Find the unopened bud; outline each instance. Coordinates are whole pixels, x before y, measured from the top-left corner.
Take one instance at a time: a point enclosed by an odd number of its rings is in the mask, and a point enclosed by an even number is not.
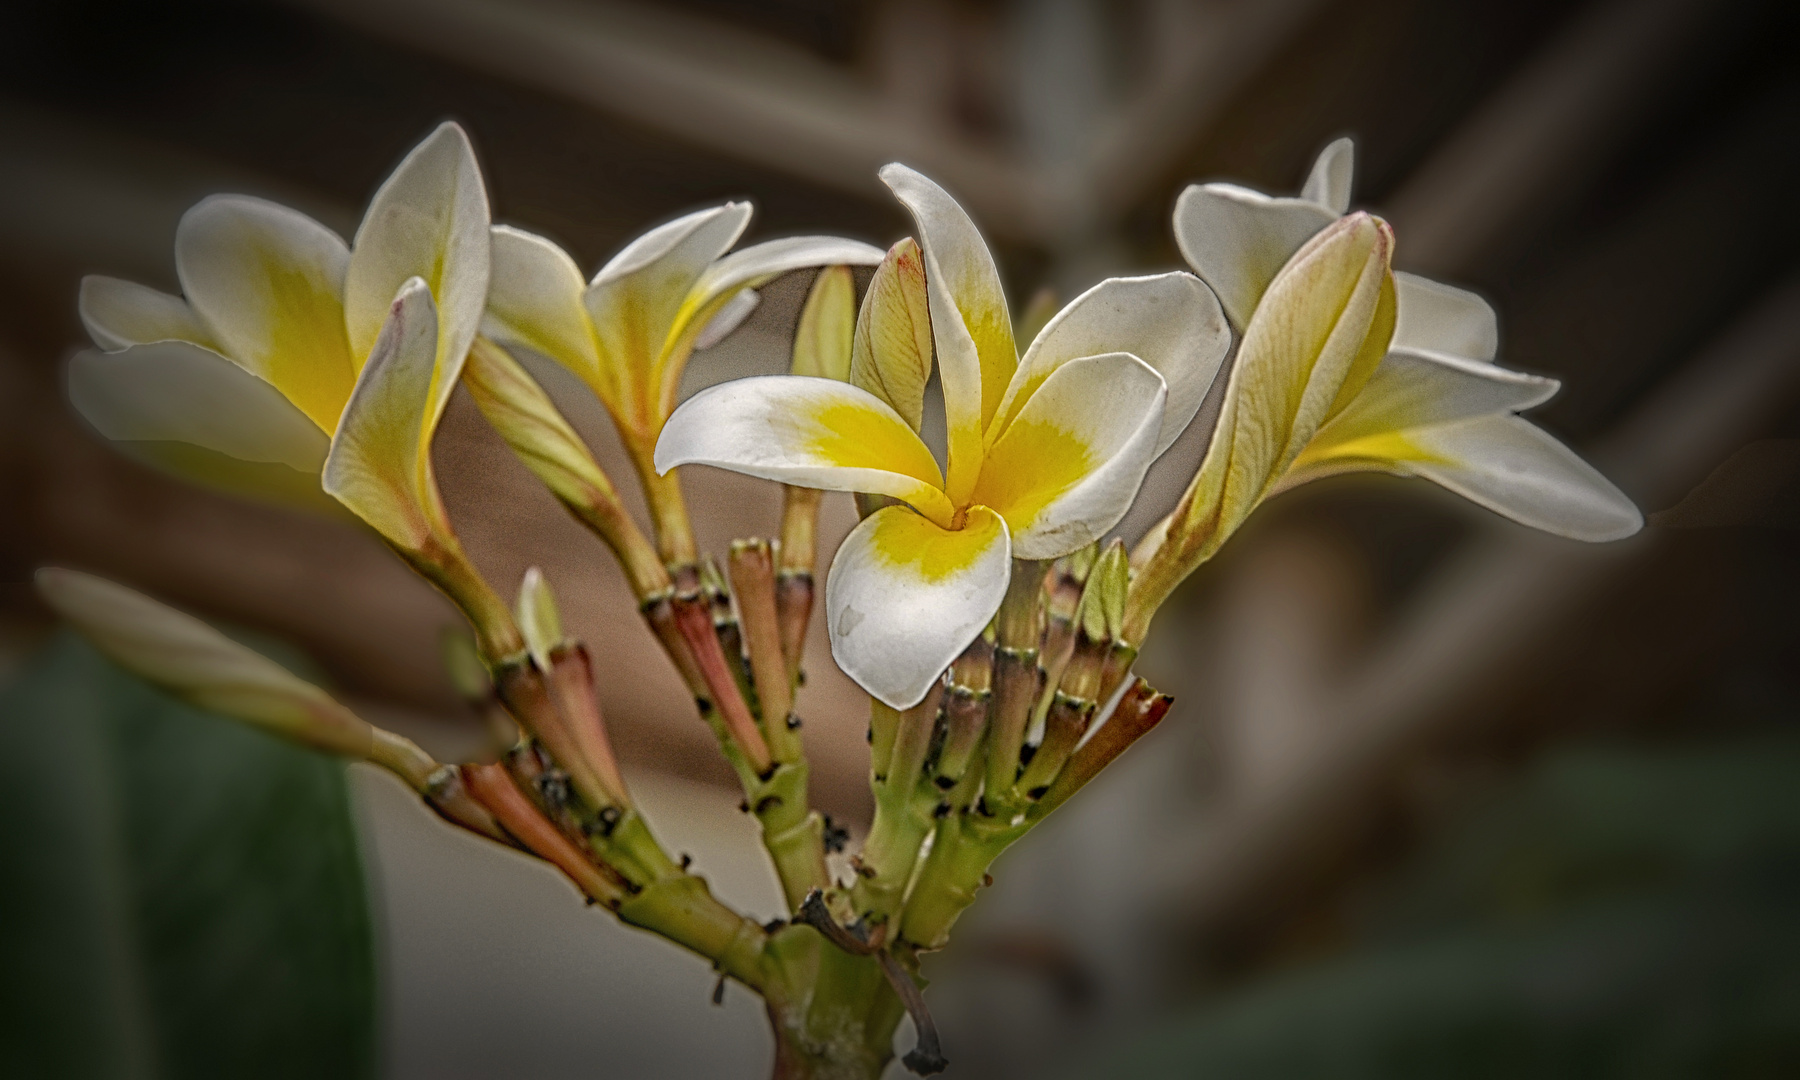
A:
[[[58,568],[44,568],[35,574],[38,591],[48,604],[83,633],[102,654],[134,674],[205,711],[220,713],[320,749],[360,758],[369,757],[373,740],[372,727],[319,689],[273,661],[236,642],[201,621],[122,586],[86,574]]]
[[[1122,541],[1115,538],[1096,560],[1089,572],[1076,617],[1077,628],[1089,641],[1098,643],[1114,641],[1121,632],[1125,604],[1129,583],[1129,560]]]
[[[847,382],[850,377],[852,345],[857,313],[854,276],[849,266],[829,266],[820,271],[802,308],[793,343],[791,374],[827,378]]]
[[[522,581],[516,607],[516,617],[528,651],[539,670],[549,672],[552,666],[551,653],[564,643],[565,639],[559,612],[553,594],[538,567],[531,567],[526,572]]]
[[[930,376],[934,352],[923,257],[917,242],[907,237],[894,245],[876,270],[865,295],[856,326],[850,369],[850,382],[886,402],[917,431],[922,424],[924,391]]]

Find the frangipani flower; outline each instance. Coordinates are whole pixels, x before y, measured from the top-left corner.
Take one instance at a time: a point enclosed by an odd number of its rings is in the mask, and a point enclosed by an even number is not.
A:
[[[1554,438],[1514,414],[1547,401],[1560,386],[1555,380],[1509,371],[1493,364],[1499,342],[1494,311],[1476,295],[1402,272],[1392,274],[1398,317],[1380,365],[1345,385],[1342,397],[1297,446],[1287,472],[1274,480],[1274,491],[1337,472],[1369,470],[1424,477],[1516,521],[1563,536],[1592,542],[1623,538],[1641,528],[1641,513],[1617,488]],[[1178,200],[1173,223],[1184,256],[1218,296],[1248,348],[1252,324],[1272,284],[1306,243],[1341,216],[1349,205],[1354,153],[1350,139],[1338,139],[1321,153],[1299,198],[1275,198],[1228,184],[1191,185]],[[1274,365],[1304,364],[1311,359],[1292,353],[1269,353],[1265,362]],[[1322,298],[1289,291],[1302,304]]]
[[[74,406],[102,433],[179,475],[238,491],[315,504],[328,453],[352,422],[345,406],[383,407],[382,394],[368,385],[385,365],[371,362],[381,340],[429,349],[415,378],[419,412],[401,457],[430,469],[425,449],[479,322],[488,281],[488,204],[472,150],[460,126],[447,122],[413,150],[377,191],[351,247],[330,230],[298,212],[260,199],[230,195],[209,197],[184,214],[176,235],[176,268],[185,299],[117,279],[94,276],[83,281],[79,312],[99,348],[74,357],[67,376]],[[397,296],[416,277],[423,287],[407,289],[407,328],[383,331]],[[351,503],[364,518],[381,509]]]
[[[916,219],[921,246],[897,245],[873,281],[858,324],[851,383],[794,376],[765,376],[713,386],[682,405],[665,426],[654,459],[658,471],[700,462],[795,485],[887,495],[901,503],[873,512],[844,541],[829,571],[826,606],[834,657],[850,676],[890,707],[910,708],[997,612],[1015,559],[1052,559],[1091,543],[1116,524],[1133,499],[1147,467],[1175,439],[1197,410],[1228,348],[1228,329],[1217,302],[1202,282],[1184,272],[1103,282],[1070,303],[1019,357],[993,258],[966,213],[937,185],[911,169],[891,164],[880,175]],[[934,350],[943,389],[948,451],[943,471],[918,433],[926,349]],[[928,338],[919,316],[921,288],[928,314]]]
[[[604,401],[647,485],[669,562],[693,561],[680,499],[660,497],[650,470],[650,456],[663,422],[670,414],[686,363],[694,349],[709,347],[738,326],[757,304],[756,289],[783,273],[815,265],[874,265],[883,253],[870,245],[838,237],[810,236],[770,240],[727,255],[749,222],[754,209],[742,201],[687,214],[633,240],[584,285],[575,261],[549,240],[505,225],[492,228],[494,271],[484,332],[502,344],[525,347],[553,359],[581,378]]]
[[[1193,185],[1178,200],[1174,226],[1183,254],[1218,294],[1241,339],[1218,423],[1202,466],[1177,509],[1142,542],[1125,631],[1128,641],[1140,642],[1157,607],[1179,581],[1214,553],[1263,499],[1305,481],[1338,472],[1370,470],[1425,477],[1522,523],[1568,537],[1596,541],[1628,536],[1642,525],[1638,510],[1613,485],[1553,438],[1514,414],[1549,399],[1557,382],[1493,366],[1497,345],[1496,319],[1489,305],[1470,293],[1390,270],[1395,238],[1386,223],[1363,212],[1340,217],[1348,205],[1352,147],[1340,139],[1321,154],[1301,198],[1273,198],[1227,184]]]

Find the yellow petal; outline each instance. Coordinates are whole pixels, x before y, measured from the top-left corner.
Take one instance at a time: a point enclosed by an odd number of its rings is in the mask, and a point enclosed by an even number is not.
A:
[[[596,388],[618,419],[648,437],[659,417],[659,368],[670,333],[688,295],[708,267],[733,245],[753,213],[748,203],[729,203],[685,216],[658,227],[632,241],[595,276],[582,297],[600,346],[600,362],[608,370]],[[718,299],[722,302],[735,292],[734,288]]]
[[[790,372],[795,375],[828,378],[846,382],[850,376],[853,335],[857,313],[854,277],[849,267],[840,265],[821,270],[810,291],[802,310],[795,334]]]
[[[1394,320],[1394,293],[1388,264],[1393,243],[1386,224],[1363,213],[1341,219],[1308,242],[1276,278],[1257,307],[1240,345],[1219,422],[1200,471],[1178,509],[1172,536],[1192,531],[1206,535],[1205,554],[1216,549],[1268,493],[1319,427],[1359,391],[1386,351]]]
[[[431,296],[422,279],[413,279],[402,288],[355,388],[325,464],[323,487],[393,544],[405,551],[421,552],[433,538],[449,534],[430,465],[429,445],[436,418],[429,414],[436,371],[437,319]]]
[[[655,466],[660,474],[685,464],[704,464],[803,487],[884,494],[900,499],[947,526],[955,510],[942,491],[939,469],[929,449],[892,409],[866,392],[838,381],[798,376],[765,376],[732,381],[707,388],[680,406],[664,426],[655,451]]]
[[[576,264],[563,250],[545,238],[508,226],[492,227],[491,273],[484,330],[496,342],[526,347],[563,365],[592,387],[603,377],[603,371],[589,318],[582,301],[584,282]]]
[[[921,701],[949,663],[984,629],[1005,596],[1011,561],[1007,531],[1002,517],[983,507],[971,507],[962,528],[948,531],[904,507],[888,506],[870,515],[850,533],[834,557],[826,584],[826,614],[834,659],[847,674],[872,695],[894,708],[905,709]]]
[[[177,270],[189,303],[223,353],[274,386],[327,433],[333,431],[354,383],[356,369],[346,333],[342,298],[350,254],[336,234],[298,212],[256,198],[214,195],[186,212],[176,234]]]
[[[1054,559],[1095,541],[1115,525],[1129,507],[1154,456],[1166,397],[1162,376],[1136,357],[1116,353],[1072,360],[1058,366],[1030,398],[985,459],[973,499],[1003,516],[1010,529],[1015,556],[1027,559]]]
[[[491,246],[487,193],[469,140],[459,125],[447,121],[412,150],[378,189],[358,230],[345,285],[345,316],[353,356],[359,368],[371,354],[398,290],[413,276],[423,279],[436,308],[438,368],[453,371],[462,362],[482,319],[490,280]],[[454,383],[454,378],[433,387],[432,413],[439,412]]]
[[[870,281],[856,324],[849,377],[852,384],[868,391],[891,406],[916,431],[921,428],[924,396],[934,356],[931,321],[928,304],[923,256],[915,240],[904,238],[892,247]]]

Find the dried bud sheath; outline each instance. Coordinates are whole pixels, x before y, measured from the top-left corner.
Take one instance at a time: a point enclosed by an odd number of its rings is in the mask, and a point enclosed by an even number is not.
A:
[[[672,602],[675,624],[690,651],[703,684],[738,749],[758,776],[767,775],[773,760],[767,745],[752,716],[717,634],[711,601],[697,590],[675,596]]]
[[[627,896],[630,887],[617,874],[587,858],[578,847],[546,819],[518,789],[503,766],[475,764],[461,766],[461,777],[471,793],[526,849],[555,866],[571,879],[592,901],[616,908]]]
[[[991,691],[994,650],[993,643],[984,636],[976,639],[952,665],[943,707],[945,734],[936,762],[935,784],[941,790],[951,790],[962,780],[987,729],[992,696]]]

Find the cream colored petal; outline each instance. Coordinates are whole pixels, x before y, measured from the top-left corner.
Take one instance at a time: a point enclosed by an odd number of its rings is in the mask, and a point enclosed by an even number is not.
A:
[[[461,126],[447,121],[412,150],[376,192],[355,238],[345,294],[345,315],[354,357],[359,367],[369,357],[399,290],[413,276],[424,280],[436,308],[438,368],[457,371],[480,325],[486,305],[491,269],[490,215],[485,187],[469,141]],[[430,414],[440,412],[454,384],[454,376],[434,386]]]
[[[552,667],[551,652],[564,643],[565,639],[559,610],[553,594],[539,568],[534,566],[527,569],[523,577],[515,608],[515,618],[526,643],[528,652],[539,669],[548,673]]]
[[[1031,397],[987,456],[973,498],[1006,518],[1016,558],[1054,559],[1099,539],[1120,520],[1129,507],[1154,456],[1166,398],[1165,381],[1152,367],[1130,354],[1117,353],[1072,360],[1057,367]]]
[[[880,701],[900,710],[919,703],[952,660],[981,632],[998,609],[1006,591],[1011,562],[1006,526],[998,514],[981,507],[972,508],[963,529],[948,531],[904,507],[890,506],[871,514],[849,534],[834,556],[826,584],[826,614],[833,656],[844,672]]]
[[[872,265],[881,262],[883,250],[862,242],[833,236],[797,236],[777,239],[755,244],[720,258],[705,269],[683,304],[684,320],[714,304],[721,298],[744,288],[758,288],[780,275],[810,267]],[[679,337],[685,328],[685,320],[671,330],[671,338]]]
[[[224,354],[275,386],[327,433],[334,428],[356,377],[346,332],[342,300],[350,256],[340,237],[306,216],[268,201],[240,196],[212,196],[185,213],[176,235],[176,267],[188,302]]]
[[[1112,352],[1130,353],[1156,370],[1167,384],[1168,398],[1154,452],[1159,456],[1177,438],[1198,411],[1230,347],[1231,334],[1217,299],[1201,281],[1183,271],[1148,277],[1107,279],[1077,298],[1050,321],[1029,348],[986,437],[990,447],[1046,378],[1070,359]]]
[[[584,283],[577,265],[561,248],[545,238],[503,224],[491,228],[491,273],[483,331],[491,338],[504,344],[523,346],[559,362],[592,386],[603,372],[589,318],[582,301]]]
[[[1568,538],[1592,542],[1616,540],[1636,533],[1642,526],[1642,515],[1631,501],[1595,469],[1553,437],[1520,417],[1500,414],[1417,430],[1409,434],[1417,449],[1415,458],[1399,463],[1401,470],[1429,479],[1486,508],[1525,525]]]
[[[214,353],[185,342],[171,341],[133,346],[117,353],[81,352],[71,359],[68,370],[69,395],[76,409],[108,439],[131,442],[182,442],[251,462],[281,464],[300,473],[316,475],[325,461],[329,438],[273,386]]]
[[[1371,379],[1344,411],[1322,427],[1302,454],[1302,462],[1332,456],[1367,454],[1356,447],[1363,441],[1381,438],[1392,432],[1490,414],[1523,411],[1548,401],[1560,388],[1556,380],[1503,369],[1487,363],[1447,355],[1394,349],[1385,357]]]
[[[828,266],[818,274],[803,306],[795,331],[790,370],[794,375],[849,381],[852,358],[852,341],[857,313],[854,275],[849,266]]]
[[[85,327],[97,346],[108,351],[117,351],[133,345],[172,340],[187,341],[218,351],[218,346],[185,300],[129,281],[98,275],[89,275],[82,278],[77,309]]]
[[[1184,258],[1215,293],[1234,328],[1241,333],[1246,328],[1261,296],[1280,270],[1308,239],[1333,221],[1336,214],[1309,199],[1275,198],[1230,184],[1214,183],[1190,186],[1179,196],[1174,215],[1174,234]]]
[[[237,643],[201,621],[122,586],[84,573],[47,567],[36,573],[38,593],[106,656],[125,669],[204,710],[235,718],[326,751],[360,757],[367,757],[373,749],[373,729],[319,689],[293,675],[277,663]]]
[[[746,288],[740,290],[719,306],[694,337],[693,350],[699,351],[711,348],[735,331],[760,306],[760,294],[753,289]]]
[[[650,437],[662,415],[663,356],[677,319],[704,271],[736,242],[753,212],[749,203],[729,203],[681,217],[658,227],[632,241],[597,274],[583,294],[606,373],[601,384],[603,395],[616,418]]]
[[[923,253],[914,239],[905,238],[893,245],[872,276],[856,321],[848,380],[889,404],[916,432],[922,427],[924,397],[934,359],[933,330],[930,314]]]
[[[1354,141],[1347,136],[1333,141],[1318,156],[1301,193],[1301,198],[1317,203],[1336,215],[1343,215],[1349,208],[1354,171]]]
[[[1379,365],[1392,332],[1394,301],[1388,262],[1392,248],[1392,233],[1379,221],[1360,213],[1340,220],[1304,248],[1271,286],[1242,340],[1227,389],[1221,416],[1202,466],[1181,507],[1182,529],[1204,531],[1207,550],[1216,550],[1271,490],[1319,428]]]
[[[1394,274],[1397,296],[1398,314],[1393,347],[1460,356],[1482,361],[1493,361],[1498,349],[1497,319],[1491,305],[1474,293],[1403,272]]]
[[[884,494],[904,501],[947,525],[954,509],[944,495],[937,465],[928,448],[893,410],[863,390],[834,380],[789,375],[748,378],[716,385],[700,392],[679,407],[664,426],[656,448],[654,462],[659,474],[685,464],[703,464],[803,487]]]
[[[889,164],[880,171],[881,178],[914,217],[930,278],[934,277],[953,306],[941,314],[955,310],[978,358],[978,403],[980,427],[985,430],[1014,374],[1018,361],[1011,320],[995,263],[986,243],[965,211],[934,181],[903,165]],[[940,365],[945,364],[945,337],[939,325],[943,320],[934,296],[933,319]],[[947,398],[950,372],[945,370]]]
[[[436,419],[431,414],[436,366],[438,321],[430,292],[422,279],[415,278],[405,284],[358,380],[329,453],[323,475],[324,488],[398,548],[419,552],[436,533],[448,532],[430,465],[429,446]]]

